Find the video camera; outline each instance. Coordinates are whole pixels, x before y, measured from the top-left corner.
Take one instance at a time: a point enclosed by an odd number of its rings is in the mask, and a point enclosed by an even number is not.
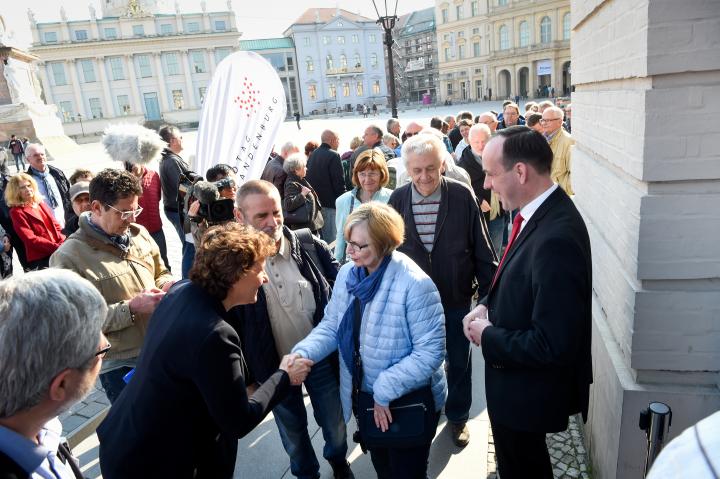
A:
[[[224,223],[234,219],[234,203],[233,199],[225,198],[220,198],[220,190],[226,188],[230,188],[234,186],[234,180],[227,178],[214,183],[203,181],[197,181],[193,186],[191,196],[197,199],[200,203],[200,207],[196,216],[189,218],[193,221],[198,222],[207,221],[208,225],[214,225]]]

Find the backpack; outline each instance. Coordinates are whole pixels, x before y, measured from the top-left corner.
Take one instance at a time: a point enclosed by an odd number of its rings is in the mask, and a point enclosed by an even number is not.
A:
[[[312,262],[314,263],[318,270],[324,274],[324,270],[320,261],[316,248],[312,233],[309,228],[302,228],[294,231],[299,240],[301,248],[308,254]]]

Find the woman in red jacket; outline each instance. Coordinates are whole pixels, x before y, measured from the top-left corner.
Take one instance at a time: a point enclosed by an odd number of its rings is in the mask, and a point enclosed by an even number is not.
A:
[[[61,232],[61,227],[54,217],[52,212],[45,204],[39,192],[37,184],[31,176],[24,173],[18,173],[12,177],[8,183],[5,193],[5,198],[10,210],[10,216],[15,230],[25,247],[28,265],[26,271],[44,269],[48,267],[49,258],[66,238]]]

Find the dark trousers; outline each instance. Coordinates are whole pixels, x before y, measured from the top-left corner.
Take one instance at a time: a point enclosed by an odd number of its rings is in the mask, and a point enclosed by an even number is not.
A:
[[[505,427],[492,420],[492,416],[490,417],[498,468],[501,479],[524,479],[528,478],[539,479],[553,479],[552,469],[545,439],[546,435],[542,432],[529,432],[516,430]]]
[[[26,267],[24,268],[25,272],[36,271],[49,268],[49,255],[48,257],[37,260],[30,262],[28,262]]]
[[[462,319],[469,313],[469,309],[461,309],[453,310],[445,308],[447,374],[448,390],[448,395],[445,407],[445,413],[449,422],[455,424],[462,424],[467,422],[472,401],[472,384],[471,380],[472,374],[471,353],[470,344],[463,332]]]
[[[126,385],[123,377],[134,368],[128,367],[122,367],[99,375],[102,386],[111,404],[113,404],[120,394]]]
[[[426,479],[429,454],[432,442],[425,444],[425,445],[413,448],[374,448],[370,449],[371,460],[376,471],[378,479]],[[436,428],[441,414],[437,413],[434,425]]]
[[[172,271],[171,270],[169,262],[167,255],[167,248],[166,241],[164,233],[162,229],[150,234],[155,241],[159,248],[160,254],[163,261],[168,271]]]

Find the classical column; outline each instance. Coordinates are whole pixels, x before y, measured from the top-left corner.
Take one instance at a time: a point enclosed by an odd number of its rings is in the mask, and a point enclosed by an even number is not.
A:
[[[192,110],[197,109],[197,104],[195,100],[194,86],[193,85],[191,76],[192,74],[192,67],[189,55],[188,50],[182,50],[181,53],[184,61],[185,71],[184,78],[185,76],[185,82],[187,93],[187,102],[186,109],[190,109]]]
[[[155,66],[157,73],[157,84],[159,92],[160,100],[160,105],[162,112],[170,111],[168,100],[166,87],[162,64],[159,52],[153,52],[152,55],[155,61]]]
[[[206,51],[209,58],[210,71],[211,77],[215,72],[216,68],[215,53],[215,49],[213,48],[208,48]]]
[[[84,104],[82,95],[80,90],[79,81],[76,69],[76,60],[65,60],[65,66],[69,69],[70,73],[70,79],[73,91],[74,96],[77,106],[76,112],[82,114],[84,118],[88,118],[87,111]]]
[[[104,99],[103,103],[106,110],[104,114],[105,117],[110,118],[117,116],[115,113],[114,102],[111,94],[108,80],[106,76],[104,57],[101,56],[96,58],[98,66],[99,77],[102,85]]]
[[[42,89],[44,93],[45,99],[46,104],[50,105],[55,103],[52,93],[51,84],[48,77],[47,72],[47,62],[38,62],[37,66],[40,78]]]
[[[132,107],[133,109],[132,114],[138,115],[142,113],[142,108],[139,97],[139,91],[137,83],[136,73],[134,65],[134,58],[132,54],[125,54],[124,56],[127,66],[130,82],[131,87]]]

